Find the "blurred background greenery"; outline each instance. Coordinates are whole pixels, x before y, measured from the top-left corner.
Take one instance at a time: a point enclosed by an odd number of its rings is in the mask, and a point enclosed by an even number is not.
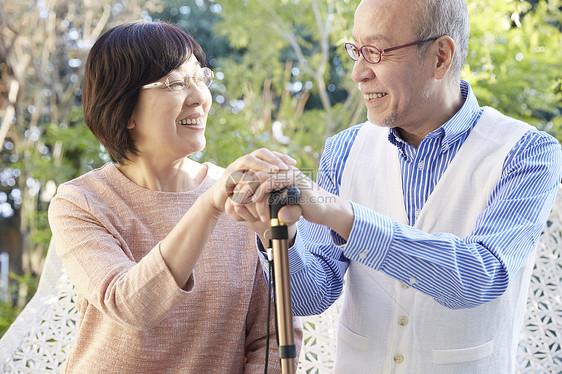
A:
[[[358,1],[344,0],[103,0],[78,2],[69,0],[0,0],[0,252],[3,266],[0,277],[0,336],[34,293],[51,236],[46,216],[48,204],[58,185],[109,161],[108,156],[83,123],[81,104],[81,85],[84,65],[89,48],[102,32],[119,23],[138,19],[170,21],[190,32],[203,46],[217,78],[212,86],[214,105],[207,125],[207,149],[192,156],[196,160],[214,162],[222,166],[261,146],[287,153],[298,159],[300,167],[314,172],[326,137],[366,119],[362,97],[350,76],[352,65],[342,45],[351,39],[353,14]],[[463,78],[471,83],[481,105],[492,106],[509,115],[527,122],[562,139],[562,33],[562,0],[472,0],[468,2],[471,19],[471,40]]]

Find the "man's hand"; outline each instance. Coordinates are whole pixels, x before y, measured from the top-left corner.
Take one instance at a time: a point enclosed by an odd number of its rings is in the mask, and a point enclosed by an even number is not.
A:
[[[260,192],[260,185],[266,185],[272,174],[276,172],[287,170],[292,166],[296,165],[296,161],[289,156],[262,148],[239,158],[227,167],[227,168],[220,178],[208,192],[209,202],[218,214],[224,211],[228,200],[239,206],[238,212],[240,216],[238,220],[252,220],[252,215],[248,213],[242,208],[246,206],[251,207],[251,202],[255,199],[263,199],[263,192]]]
[[[270,192],[292,185],[299,187],[301,195],[298,205],[291,205],[281,208],[278,215],[279,219],[290,227],[290,231],[294,231],[291,227],[302,217],[309,221],[330,227],[346,240],[349,236],[353,223],[353,210],[349,201],[325,191],[294,166],[290,165],[287,170],[280,170],[274,173],[270,173],[266,178],[260,178],[261,174],[257,171],[251,178],[243,179],[232,189],[239,192],[245,199],[233,199],[237,194],[232,194],[227,201],[225,210],[234,220],[245,221],[247,226],[262,236],[269,226],[270,217],[267,198]]]

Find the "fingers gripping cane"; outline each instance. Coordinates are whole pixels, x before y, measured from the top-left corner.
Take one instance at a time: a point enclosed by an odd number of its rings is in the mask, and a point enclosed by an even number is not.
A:
[[[282,190],[274,191],[270,194],[269,201],[271,224],[274,281],[276,308],[277,331],[279,350],[279,355],[281,362],[281,372],[284,374],[291,374],[295,373],[296,347],[294,341],[293,318],[291,301],[288,252],[288,230],[287,225],[278,219],[278,213],[281,207],[298,203],[300,196],[300,190],[295,186],[290,186]]]

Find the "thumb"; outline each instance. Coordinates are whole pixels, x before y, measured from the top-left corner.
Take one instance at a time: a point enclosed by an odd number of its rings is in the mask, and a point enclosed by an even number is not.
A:
[[[298,205],[288,205],[290,206],[285,206],[280,209],[278,213],[278,216],[279,220],[289,225],[296,223],[300,218],[302,215],[302,208]]]

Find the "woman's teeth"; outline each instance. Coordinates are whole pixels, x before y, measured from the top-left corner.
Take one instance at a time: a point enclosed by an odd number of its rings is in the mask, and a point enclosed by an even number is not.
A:
[[[387,93],[369,93],[371,94],[366,94],[364,95],[365,99],[369,99],[370,100],[378,98],[381,98],[387,95]]]
[[[184,125],[199,125],[203,124],[203,117],[198,117],[200,118],[188,119],[184,119],[179,121],[179,124]]]

